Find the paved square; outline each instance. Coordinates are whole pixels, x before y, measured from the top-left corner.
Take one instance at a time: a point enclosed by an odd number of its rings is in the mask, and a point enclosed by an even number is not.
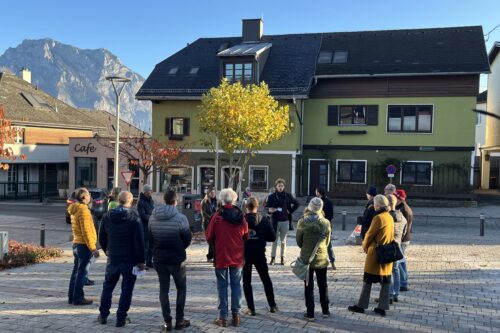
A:
[[[242,316],[242,325],[238,328],[218,328],[212,323],[217,314],[216,280],[213,268],[204,261],[206,244],[196,241],[188,250],[188,294],[185,314],[193,326],[185,331],[193,332],[382,332],[500,332],[500,228],[497,221],[487,223],[486,237],[479,237],[478,224],[457,222],[451,216],[438,225],[417,217],[409,251],[410,291],[400,294],[400,302],[391,307],[386,318],[382,318],[370,311],[365,314],[354,314],[347,311],[347,306],[355,302],[360,292],[364,258],[361,248],[343,245],[344,241],[352,229],[351,223],[345,232],[336,230],[334,242],[338,271],[329,271],[329,291],[332,317],[325,319],[321,318],[316,288],[316,322],[307,323],[301,318],[305,309],[302,283],[295,278],[288,266],[272,266],[270,269],[280,313],[272,314],[267,311],[263,289],[257,274],[253,277],[257,317]],[[116,296],[107,327],[96,322],[98,304],[86,307],[68,306],[66,295],[70,272],[72,268],[72,258],[67,250],[65,257],[48,263],[0,272],[0,332],[160,332],[162,320],[158,295],[159,290],[157,277],[154,271],[149,271],[146,277],[137,281],[132,307],[129,314],[133,323],[123,328],[115,328]],[[91,269],[91,278],[97,282],[95,286],[85,288],[86,296],[98,301],[102,287],[105,259],[103,255]],[[288,240],[290,261],[299,254],[292,235]],[[378,288],[374,287],[372,299],[378,295]],[[175,288],[171,292],[171,301],[175,300]],[[65,242],[64,247],[69,250],[70,244]]]

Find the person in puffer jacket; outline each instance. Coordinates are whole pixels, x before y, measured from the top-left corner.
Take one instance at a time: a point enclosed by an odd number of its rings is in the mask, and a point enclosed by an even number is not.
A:
[[[240,318],[239,314],[241,297],[241,278],[242,268],[244,264],[244,241],[248,239],[248,226],[244,216],[240,208],[234,205],[237,199],[237,194],[232,189],[228,188],[220,191],[220,199],[223,205],[213,216],[207,230],[206,235],[207,241],[215,246],[215,271],[217,280],[217,284],[219,303],[219,317],[215,320],[215,324],[221,327],[227,327],[228,307],[228,283],[230,280],[231,292],[231,302],[232,322],[233,326],[239,326],[240,322]]]
[[[103,218],[99,232],[99,242],[103,250],[106,254],[108,258],[106,268],[105,279],[101,296],[101,303],[99,309],[100,314],[97,320],[102,324],[106,324],[110,311],[113,291],[121,275],[122,278],[121,293],[116,318],[116,327],[120,327],[125,326],[128,322],[127,313],[130,307],[132,299],[133,291],[137,277],[132,272],[135,265],[140,270],[144,270],[144,261],[143,232],[139,216],[135,210],[131,209],[133,198],[132,192],[126,191],[121,191],[118,197],[119,206],[106,214]]]
[[[252,273],[252,268],[254,265],[258,273],[264,286],[264,289],[269,306],[269,310],[272,314],[278,311],[275,300],[272,282],[269,275],[265,252],[266,250],[266,242],[274,242],[276,235],[268,216],[263,216],[258,213],[259,201],[254,197],[248,197],[246,205],[246,211],[248,212],[245,216],[249,230],[249,237],[245,244],[245,263],[243,269],[243,287],[246,301],[248,306],[247,313],[252,316],[256,315],[251,281]]]
[[[169,298],[170,276],[172,276],[177,289],[176,306],[176,320],[175,329],[179,330],[190,326],[190,322],[184,318],[184,310],[187,290],[186,287],[186,248],[190,245],[192,237],[187,218],[176,209],[177,201],[177,196],[175,191],[170,190],[165,193],[164,197],[165,205],[158,206],[154,209],[149,222],[149,230],[150,244],[153,249],[153,265],[159,277],[160,289],[160,300],[163,317],[165,322],[164,327],[166,331],[172,330],[172,321]]]
[[[396,195],[385,195],[388,199],[391,210],[389,212],[394,220],[394,239],[400,246],[404,234],[406,233],[407,223],[406,219],[401,211],[396,209],[397,201]],[[398,300],[400,289],[400,260],[393,263],[391,283],[390,288],[390,292],[391,298],[390,302],[398,302]]]

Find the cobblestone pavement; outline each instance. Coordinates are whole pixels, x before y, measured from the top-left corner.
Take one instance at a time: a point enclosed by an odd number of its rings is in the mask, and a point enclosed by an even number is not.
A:
[[[416,228],[409,251],[410,291],[400,294],[400,302],[391,307],[386,318],[382,318],[370,311],[365,314],[354,314],[347,311],[347,306],[355,303],[360,291],[364,257],[360,247],[349,246],[342,244],[352,229],[350,224],[346,231],[336,231],[334,242],[338,271],[329,271],[329,291],[332,317],[321,319],[316,288],[316,322],[306,322],[301,318],[305,308],[303,298],[303,285],[292,274],[288,266],[272,266],[270,269],[280,313],[272,314],[268,312],[262,286],[257,275],[253,276],[257,317],[242,316],[242,325],[238,328],[218,328],[212,323],[217,314],[216,282],[213,268],[203,261],[207,245],[196,241],[188,250],[188,295],[186,307],[186,317],[192,321],[188,332],[420,332],[498,332],[500,327],[500,228],[493,224],[484,237],[478,237],[478,228],[463,225],[452,227],[427,225]],[[158,281],[154,271],[149,271],[146,277],[137,280],[132,307],[129,313],[132,323],[123,328],[115,328],[116,296],[108,326],[97,324],[98,304],[85,307],[75,307],[67,304],[66,292],[73,261],[68,252],[70,244],[66,242],[67,255],[63,258],[42,264],[0,272],[0,332],[160,332],[162,320],[158,296]],[[95,286],[85,288],[86,296],[98,301],[102,287],[105,260],[102,256],[91,268],[91,278],[97,282]],[[294,237],[288,237],[288,258],[292,259],[298,255]],[[375,286],[372,299],[377,295],[379,289]],[[175,300],[175,289],[171,293],[171,301]]]

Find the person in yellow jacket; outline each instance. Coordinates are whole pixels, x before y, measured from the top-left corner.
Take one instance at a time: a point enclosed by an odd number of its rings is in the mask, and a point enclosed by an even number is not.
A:
[[[394,240],[394,221],[392,217],[389,213],[390,209],[388,199],[382,195],[378,195],[374,197],[374,203],[375,215],[362,243],[363,250],[366,254],[362,289],[358,304],[348,307],[348,311],[363,313],[368,307],[372,284],[377,283],[381,284],[378,307],[374,308],[375,313],[385,316],[385,311],[389,309],[390,295],[390,285],[393,263],[380,264],[377,259],[376,247],[379,245],[386,245],[390,243]]]
[[[68,212],[71,216],[73,240],[73,245],[74,265],[70,280],[68,295],[68,303],[75,305],[91,305],[93,301],[85,298],[83,289],[92,256],[98,258],[99,252],[96,247],[97,237],[91,213],[89,207],[91,200],[91,196],[86,188],[80,188],[75,191],[77,201],[68,207]]]

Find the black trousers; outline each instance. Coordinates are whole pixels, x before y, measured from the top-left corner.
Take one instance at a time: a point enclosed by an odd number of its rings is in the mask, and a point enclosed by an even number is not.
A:
[[[327,267],[319,269],[309,269],[309,284],[305,286],[304,292],[305,298],[305,303],[308,317],[314,317],[314,310],[315,306],[314,301],[314,273],[316,273],[317,284],[319,291],[321,308],[323,313],[329,313],[329,300],[328,296],[327,275]]]
[[[243,287],[246,301],[249,309],[255,311],[254,301],[252,287],[251,283],[252,273],[252,266],[256,266],[255,267],[258,273],[263,284],[267,300],[270,307],[276,306],[274,295],[273,286],[272,282],[269,275],[267,261],[264,251],[260,253],[249,253],[245,254],[245,264],[243,268]]]

